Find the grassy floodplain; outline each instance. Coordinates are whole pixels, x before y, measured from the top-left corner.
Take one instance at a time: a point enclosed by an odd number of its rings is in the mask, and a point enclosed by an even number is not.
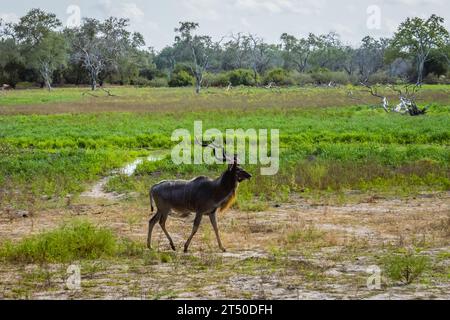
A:
[[[153,149],[169,149],[174,145],[170,140],[171,132],[178,128],[186,128],[192,131],[194,121],[202,119],[204,128],[281,129],[281,171],[274,177],[259,176],[257,167],[248,166],[257,177],[239,191],[246,204],[239,203],[244,209],[259,208],[269,201],[283,201],[293,192],[313,193],[322,192],[340,193],[351,190],[403,193],[421,190],[448,190],[450,185],[449,163],[450,119],[449,86],[426,86],[421,93],[421,104],[432,104],[426,117],[412,117],[386,113],[381,109],[363,105],[362,101],[377,104],[363,89],[348,87],[338,88],[236,89],[229,92],[221,89],[207,89],[198,97],[189,89],[157,89],[113,88],[111,97],[100,91],[92,95],[83,88],[57,89],[50,93],[43,90],[4,92],[0,97],[0,146],[2,155],[0,170],[0,185],[3,190],[19,190],[15,193],[6,192],[5,201],[20,203],[15,197],[45,196],[58,197],[82,192],[93,181],[140,156],[146,155]],[[174,166],[168,158],[155,163],[144,162],[132,177],[118,176],[107,185],[110,191],[146,193],[148,187],[160,179],[173,177],[188,178],[199,174],[218,175],[222,168],[218,166]]]
[[[448,298],[450,217],[448,213],[450,180],[450,86],[424,86],[419,97],[420,105],[430,105],[427,116],[413,117],[386,113],[375,105],[379,102],[362,89],[354,87],[265,89],[261,88],[206,89],[197,97],[192,88],[162,89],[111,87],[112,96],[100,90],[93,94],[83,88],[11,91],[0,91],[0,298],[142,298],[148,299],[207,298],[339,299],[344,298]],[[281,146],[280,172],[274,176],[260,176],[258,166],[245,165],[254,178],[240,186],[237,203],[229,213],[219,216],[222,239],[228,250],[227,254],[218,253],[215,238],[209,225],[203,223],[188,255],[170,251],[161,230],[155,231],[155,250],[146,250],[145,243],[149,214],[147,189],[161,179],[190,178],[200,175],[218,176],[225,167],[221,165],[174,165],[168,157],[155,162],[143,161],[132,175],[117,174],[118,168],[151,154],[166,154],[174,144],[170,139],[173,130],[183,128],[193,131],[194,121],[203,120],[203,129],[279,129]],[[167,227],[179,249],[191,230],[191,221],[170,218]],[[383,289],[373,292],[366,287],[367,266],[379,265],[383,273]],[[67,268],[74,263],[81,268],[82,290],[72,291],[66,289]],[[103,187],[113,198],[88,198],[81,193],[94,187],[109,176]],[[386,91],[392,102],[396,96]]]

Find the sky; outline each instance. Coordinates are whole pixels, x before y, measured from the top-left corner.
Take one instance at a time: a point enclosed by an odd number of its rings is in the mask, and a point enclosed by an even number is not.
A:
[[[79,17],[90,17],[104,19],[110,16],[130,18],[130,30],[142,32],[148,45],[158,50],[174,42],[174,29],[180,21],[194,21],[200,24],[198,33],[211,35],[215,41],[233,33],[248,32],[258,35],[270,43],[279,43],[280,35],[285,32],[301,38],[311,33],[320,34],[334,31],[340,34],[344,43],[356,46],[364,36],[383,37],[391,36],[402,21],[411,16],[428,17],[434,13],[446,18],[446,26],[450,31],[450,1],[446,0],[322,0],[121,0],[42,0],[20,1],[0,0],[0,18],[9,22],[15,22],[31,8],[40,8],[46,11],[55,13],[64,24],[69,26],[79,24]]]

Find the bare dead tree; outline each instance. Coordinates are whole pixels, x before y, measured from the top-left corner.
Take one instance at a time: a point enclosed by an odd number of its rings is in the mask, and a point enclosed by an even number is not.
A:
[[[367,89],[365,91],[369,93],[373,96],[381,99],[382,101],[381,105],[386,112],[393,112],[403,114],[408,114],[412,116],[417,116],[426,114],[428,107],[422,108],[418,107],[416,102],[417,98],[417,94],[420,89],[420,84],[406,84],[401,88],[395,85],[388,85],[386,88],[391,90],[396,93],[397,93],[400,101],[396,106],[391,107],[388,99],[386,95],[379,93],[381,86],[377,85],[370,85],[366,82],[361,82],[361,85]]]
[[[366,92],[368,92],[373,96],[382,99],[382,105],[383,109],[387,112],[390,112],[389,103],[389,102],[386,96],[381,95],[378,91],[379,90],[379,86],[372,86],[368,84],[365,82],[361,82],[361,85],[365,87],[367,89]]]
[[[417,98],[417,94],[421,87],[421,83],[417,84],[405,84],[402,89],[394,85],[389,85],[388,87],[399,95],[400,102],[394,109],[395,112],[408,113],[412,116],[425,115],[428,109],[428,106],[424,108],[419,108],[416,102]]]

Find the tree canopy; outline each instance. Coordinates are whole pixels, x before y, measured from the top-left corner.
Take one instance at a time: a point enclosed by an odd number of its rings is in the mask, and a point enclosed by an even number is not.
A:
[[[111,17],[102,21],[90,18],[84,19],[79,27],[64,28],[55,14],[33,8],[16,23],[5,23],[0,20],[0,82],[14,86],[20,82],[38,83],[50,89],[54,85],[74,84],[78,85],[87,84],[95,91],[99,83],[150,85],[158,86],[194,84],[198,93],[202,86],[259,85],[270,83],[281,85],[314,83],[319,84],[374,82],[379,83],[396,82],[400,80],[421,83],[425,81],[449,81],[450,49],[449,34],[444,25],[444,19],[435,14],[426,19],[411,17],[402,22],[391,39],[365,36],[358,46],[349,45],[336,33],[298,35],[283,33],[278,43],[269,43],[256,34],[238,33],[227,35],[220,39],[214,39],[206,34],[201,34],[199,24],[191,21],[180,22],[174,30],[174,42],[158,52],[146,45],[142,34],[130,30],[129,19]]]

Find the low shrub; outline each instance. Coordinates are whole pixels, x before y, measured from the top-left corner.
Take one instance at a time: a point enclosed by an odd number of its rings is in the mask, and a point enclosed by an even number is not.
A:
[[[369,84],[385,84],[396,83],[397,81],[397,79],[389,76],[386,72],[380,71],[369,76],[368,80]]]
[[[229,77],[227,73],[205,73],[203,77],[203,85],[207,87],[224,87],[228,86],[229,82],[230,82]]]
[[[444,75],[440,76],[437,75],[433,73],[431,73],[427,75],[423,81],[426,84],[450,84],[450,79]]]
[[[168,78],[162,77],[158,78],[156,78],[151,80],[149,83],[149,87],[157,88],[164,87],[168,87],[169,85],[169,83],[167,79]]]
[[[9,241],[3,243],[0,249],[0,258],[9,262],[30,263],[59,262],[69,262],[82,259],[96,259],[107,256],[112,256],[116,254],[118,247],[118,242],[111,230],[103,228],[99,228],[90,223],[85,221],[78,220],[63,225],[57,229],[45,232],[41,234],[26,238],[17,243],[13,243]]]
[[[194,82],[194,78],[186,71],[183,70],[172,74],[172,77],[168,83],[170,87],[181,87],[192,86]]]
[[[254,75],[253,71],[248,69],[235,69],[237,70],[230,71],[228,74],[228,79],[230,83],[234,86],[241,86],[239,85],[248,86],[252,86],[256,84],[255,82]]]
[[[419,278],[425,272],[430,268],[430,260],[427,256],[421,255],[417,250],[407,249],[403,249],[388,254],[382,258],[382,260],[386,274],[391,280],[400,282],[404,284],[410,284]]]
[[[279,86],[288,86],[293,84],[293,81],[291,77],[290,79],[289,73],[285,70],[281,68],[276,68],[267,72],[264,78],[264,84],[268,85],[268,84],[272,83]]]
[[[319,85],[333,83],[344,85],[346,85],[350,83],[350,78],[348,74],[344,72],[334,72],[323,70],[319,70],[321,71],[313,72],[311,75],[315,83]]]
[[[141,87],[145,87],[150,85],[150,80],[146,79],[148,78],[140,77],[136,77],[138,78],[133,79],[130,81],[130,85]]]
[[[311,74],[307,73],[301,73],[297,71],[295,71],[290,74],[291,78],[294,85],[304,86],[309,84],[313,84],[314,83],[314,79],[312,78]]]

